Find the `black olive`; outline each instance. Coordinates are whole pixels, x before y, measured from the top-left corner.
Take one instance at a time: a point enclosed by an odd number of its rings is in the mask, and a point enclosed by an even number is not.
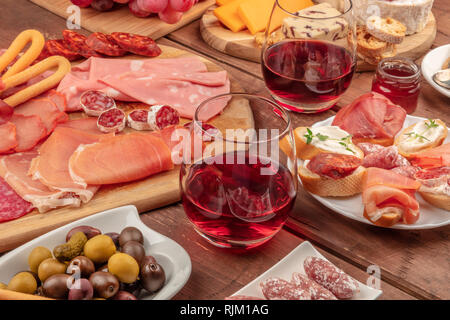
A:
[[[132,240],[127,242],[121,247],[121,252],[127,254],[131,256],[136,260],[138,264],[141,264],[142,260],[145,256],[145,250],[143,245],[136,241]]]
[[[114,296],[118,292],[119,288],[119,282],[117,278],[109,272],[98,271],[90,275],[89,280],[93,288],[96,295],[97,296],[102,298],[107,299]]]
[[[157,291],[162,288],[164,284],[166,279],[164,270],[159,264],[149,261],[149,263],[143,263],[141,267],[140,278],[142,287],[148,291],[152,293]]]
[[[124,229],[123,229],[121,233],[120,232],[119,241],[120,247],[123,247],[126,242],[131,241],[136,241],[142,244],[144,243],[144,239],[143,235],[140,230],[134,227],[128,227]]]
[[[89,278],[90,275],[95,272],[95,266],[93,262],[88,258],[84,256],[77,256],[71,260],[68,267],[67,268],[66,273],[75,276],[75,278],[81,277],[82,278]]]

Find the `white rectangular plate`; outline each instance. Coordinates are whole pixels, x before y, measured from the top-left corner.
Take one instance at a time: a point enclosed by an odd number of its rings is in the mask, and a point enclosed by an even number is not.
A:
[[[29,270],[27,259],[32,249],[38,246],[44,246],[51,250],[57,245],[65,242],[66,235],[73,227],[84,225],[88,225],[100,229],[102,233],[115,232],[120,233],[123,228],[130,226],[138,228],[144,234],[144,246],[147,255],[153,255],[164,270],[166,275],[166,282],[163,288],[155,294],[140,297],[145,300],[155,299],[156,300],[162,300],[171,299],[176,293],[180,291],[190,277],[192,267],[190,258],[186,251],[174,241],[163,235],[149,228],[141,221],[136,207],[132,206],[124,206],[92,215],[88,217],[63,226],[39,237],[25,244],[6,254],[0,258],[0,282],[7,283],[17,272]]]
[[[238,295],[243,295],[257,297],[265,299],[260,288],[260,283],[266,279],[272,277],[279,277],[288,281],[291,279],[292,273],[297,272],[304,274],[303,262],[308,256],[312,256],[328,260],[318,252],[308,241],[305,241],[292,251],[280,261],[257,278],[241,289],[233,294],[233,296]],[[360,292],[351,300],[376,300],[383,292],[368,286],[358,281]]]

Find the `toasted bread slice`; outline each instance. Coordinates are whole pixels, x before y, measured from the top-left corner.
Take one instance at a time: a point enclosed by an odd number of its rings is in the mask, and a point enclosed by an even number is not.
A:
[[[303,127],[299,127],[294,130],[294,136],[296,148],[296,157],[303,160],[309,160],[320,153],[328,153],[332,152],[336,153],[353,155],[363,159],[364,154],[362,150],[355,145],[352,140],[350,134],[336,126],[327,126],[325,127],[317,127],[313,128]],[[322,141],[317,137],[317,133],[330,138],[327,141]],[[309,142],[307,136],[311,134],[307,131],[310,130],[315,137]],[[351,151],[348,151],[346,147],[339,142],[344,142]],[[346,137],[350,137],[348,140],[340,140]],[[324,142],[329,144],[324,146]],[[282,150],[285,151],[282,146]]]
[[[357,52],[368,58],[376,58],[381,56],[388,48],[388,43],[377,38],[370,34],[365,26],[358,26],[356,31],[357,39]]]
[[[450,196],[445,195],[419,191],[419,193],[422,197],[424,200],[437,207],[445,210],[450,211]]]
[[[394,44],[400,44],[406,36],[406,26],[399,21],[389,17],[383,18],[374,15],[369,17],[366,22],[367,32],[373,36],[383,41]]]
[[[383,213],[383,214],[380,218],[375,221],[372,221],[365,210],[364,211],[363,216],[367,219],[372,223],[378,226],[386,227],[390,227],[394,225],[400,221],[402,217],[401,211],[400,213],[397,208],[389,208],[393,210],[392,211]]]
[[[360,143],[368,143],[381,145],[386,147],[390,146],[394,144],[394,138],[376,138],[378,139],[372,138],[352,138],[353,144],[354,142],[357,146]]]
[[[314,194],[325,197],[340,197],[351,196],[362,192],[362,180],[366,169],[360,165],[352,174],[340,179],[333,179],[321,176],[308,169],[305,164],[299,165],[299,174],[304,188],[308,191]]]
[[[439,146],[444,142],[448,134],[448,129],[445,123],[439,119],[429,119],[421,121],[410,126],[401,131],[397,136],[394,142],[398,149],[400,154],[406,158],[409,159],[415,154],[422,151]]]

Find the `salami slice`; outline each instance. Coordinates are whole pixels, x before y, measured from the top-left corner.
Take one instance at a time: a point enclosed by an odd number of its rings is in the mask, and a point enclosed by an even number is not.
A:
[[[293,272],[292,277],[291,283],[292,283],[299,288],[306,291],[309,291],[312,300],[337,300],[333,293],[328,290],[306,276],[297,272]]]
[[[68,48],[62,39],[58,39],[54,40],[47,40],[45,46],[46,49],[51,56],[56,55],[62,56],[66,58],[70,61],[72,61],[76,60],[80,58],[80,55],[76,52]]]
[[[110,35],[104,34],[99,32],[95,32],[88,37],[85,42],[89,47],[99,53],[104,54],[110,56],[123,56],[126,52],[126,50],[123,50],[114,40]]]
[[[260,286],[265,297],[270,300],[311,300],[310,292],[297,287],[292,283],[280,278],[274,277],[273,278],[269,278],[260,283]]]
[[[108,96],[104,93],[100,91],[90,90],[83,93],[80,98],[80,104],[83,109],[88,116],[96,116],[96,117],[100,116],[103,112],[116,107],[114,99]]]
[[[105,133],[110,133],[114,132],[116,133],[120,132],[124,129],[126,122],[126,118],[125,113],[121,110],[117,108],[113,108],[103,112],[99,117],[97,121],[97,125],[100,130]]]
[[[93,57],[102,57],[102,55],[97,52],[90,47],[86,43],[87,37],[72,30],[65,29],[63,33],[64,42],[68,48],[82,56],[86,58]]]
[[[140,109],[136,110],[135,110],[128,114],[127,119],[128,126],[136,130],[142,131],[143,130],[151,130],[151,127],[148,121],[148,114],[149,114],[148,110]]]
[[[169,106],[165,105],[155,105],[149,108],[148,115],[148,122],[150,126],[151,130],[160,130],[166,127],[171,125],[175,125],[179,124],[179,119],[180,117],[178,111]]]
[[[339,299],[349,299],[354,297],[357,292],[359,292],[359,287],[357,281],[338,268],[328,261],[317,257],[310,256],[305,259],[304,264],[304,268],[305,272],[309,278],[329,290]]]
[[[242,295],[237,295],[233,296],[230,296],[225,298],[224,300],[265,300],[263,299],[258,297]]]
[[[118,45],[123,49],[129,52],[139,55],[151,57],[155,57],[161,55],[161,50],[158,46],[154,40],[149,37],[140,35],[121,32],[114,32],[110,35]]]
[[[32,211],[33,207],[30,203],[22,199],[1,177],[0,179],[0,223],[16,219]]]
[[[201,123],[201,130],[198,125],[194,127],[195,131],[195,134],[200,137],[202,137],[202,140],[206,142],[214,140],[216,136],[220,134],[220,131],[214,126],[208,123]],[[184,127],[190,130],[192,130],[194,126],[194,122],[192,121],[187,123],[186,124],[185,122]]]

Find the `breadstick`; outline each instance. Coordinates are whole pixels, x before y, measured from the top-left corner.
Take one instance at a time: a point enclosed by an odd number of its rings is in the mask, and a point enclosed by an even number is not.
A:
[[[6,103],[12,107],[14,107],[34,97],[35,97],[57,85],[68,72],[70,72],[71,66],[70,62],[65,58],[61,56],[51,56],[28,68],[3,80],[4,88],[0,92],[9,88],[25,83],[32,78],[54,67],[58,67],[54,74],[22,90],[3,100]]]
[[[31,30],[26,30],[20,33],[11,44],[4,54],[0,55],[0,72],[4,70],[24,48],[30,41],[31,44],[27,51],[10,67],[2,77],[4,79],[17,73],[25,69],[38,57],[42,50],[45,44],[45,40],[43,36],[40,32],[36,30],[30,29]]]

